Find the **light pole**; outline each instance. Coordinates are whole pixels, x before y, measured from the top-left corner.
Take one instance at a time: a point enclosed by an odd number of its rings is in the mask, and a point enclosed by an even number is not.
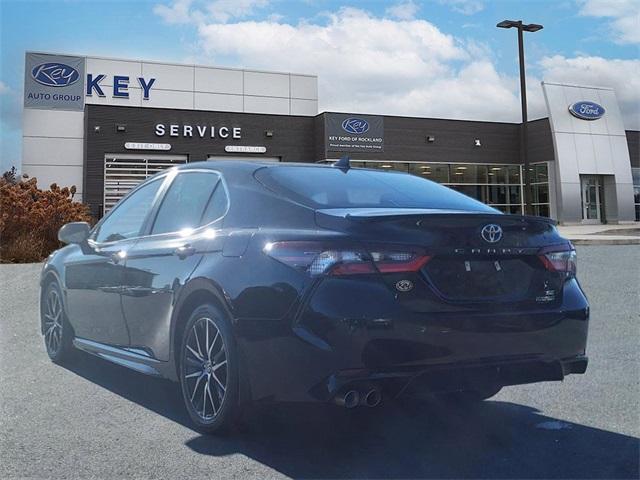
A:
[[[544,26],[537,24],[525,24],[520,20],[516,21],[510,20],[504,20],[495,25],[500,28],[517,28],[518,32],[519,66],[520,78],[521,100],[522,118],[520,142],[520,158],[521,162],[524,166],[524,196],[523,201],[525,208],[525,214],[533,214],[531,202],[531,191],[528,152],[527,110],[526,87],[523,36],[523,31],[534,32],[541,30]]]

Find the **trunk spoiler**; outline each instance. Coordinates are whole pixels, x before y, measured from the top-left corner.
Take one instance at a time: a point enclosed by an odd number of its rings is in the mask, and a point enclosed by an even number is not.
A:
[[[390,208],[343,208],[341,209],[320,209],[316,210],[316,216],[319,220],[323,217],[329,220],[346,220],[358,223],[374,223],[400,219],[415,218],[426,220],[430,218],[434,219],[453,216],[469,217],[486,216],[488,221],[493,216],[496,222],[520,222],[525,221],[544,222],[555,226],[557,222],[550,218],[522,215],[508,215],[495,210],[495,212],[476,211],[445,209]]]

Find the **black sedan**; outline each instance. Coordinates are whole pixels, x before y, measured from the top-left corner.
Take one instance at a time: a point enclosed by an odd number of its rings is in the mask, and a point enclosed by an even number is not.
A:
[[[503,386],[561,379],[570,373],[585,373],[589,304],[576,278],[576,254],[570,242],[560,236],[551,219],[505,214],[434,182],[406,174],[348,167],[348,159],[334,165],[284,164],[228,161],[193,163],[165,171],[145,181],[125,197],[92,229],[85,223],[66,224],[59,232],[60,241],[70,244],[49,256],[41,276],[41,326],[48,354],[54,362],[71,361],[74,347],[137,371],[178,381],[188,413],[200,430],[215,431],[230,425],[247,406],[256,401],[332,402],[347,408],[374,406],[402,396],[441,395],[457,401],[478,401],[495,395]]]

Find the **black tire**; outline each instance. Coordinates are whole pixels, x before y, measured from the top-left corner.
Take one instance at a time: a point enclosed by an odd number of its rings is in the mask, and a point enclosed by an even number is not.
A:
[[[230,323],[225,314],[212,304],[205,304],[195,309],[189,318],[183,330],[180,346],[179,369],[181,391],[186,409],[197,428],[204,433],[225,433],[234,425],[239,414],[239,390],[238,351]]]
[[[59,364],[67,362],[71,359],[74,351],[73,344],[73,331],[66,317],[63,306],[61,289],[54,279],[46,285],[42,299],[40,311],[46,351],[50,359],[54,362]]]

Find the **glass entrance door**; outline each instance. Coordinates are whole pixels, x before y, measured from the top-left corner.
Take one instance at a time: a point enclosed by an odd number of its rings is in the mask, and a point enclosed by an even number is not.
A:
[[[583,175],[581,178],[582,213],[583,223],[592,223],[596,224],[602,222],[601,215],[600,180],[598,176],[592,175]]]

